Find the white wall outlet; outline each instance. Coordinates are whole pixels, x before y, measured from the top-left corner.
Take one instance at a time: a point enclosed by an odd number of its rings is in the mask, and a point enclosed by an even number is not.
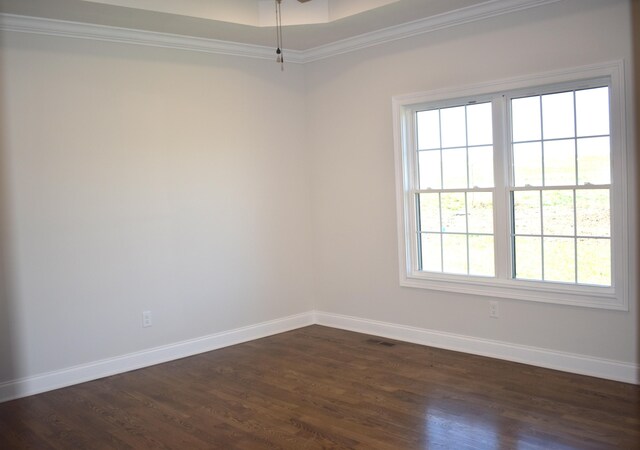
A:
[[[150,327],[152,324],[151,311],[143,311],[142,316],[142,326],[145,327]]]
[[[489,317],[492,318],[497,318],[499,317],[499,313],[498,302],[496,301],[490,301],[489,304]]]

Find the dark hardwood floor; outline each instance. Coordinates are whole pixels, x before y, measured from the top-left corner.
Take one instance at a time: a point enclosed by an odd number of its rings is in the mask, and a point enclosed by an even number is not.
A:
[[[640,449],[640,387],[427,347],[318,326],[313,326],[156,366],[1,404],[0,409],[0,449],[112,449],[168,448],[173,449],[307,449],[330,448],[389,449]]]

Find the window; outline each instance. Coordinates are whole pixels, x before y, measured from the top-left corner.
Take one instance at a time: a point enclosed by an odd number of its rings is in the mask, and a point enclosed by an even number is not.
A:
[[[494,260],[493,211],[493,156],[492,111],[490,101],[485,103],[438,108],[416,112],[417,151],[418,155],[417,163],[419,191],[416,195],[418,221],[418,270],[483,276],[494,276],[494,266],[485,262]]]
[[[513,212],[511,247],[515,256],[514,275],[517,279],[543,280],[578,284],[611,286],[610,166],[609,86],[601,86],[509,99],[509,106],[511,112],[510,155],[513,161],[513,176],[510,185],[510,206]]]
[[[401,278],[402,285],[503,297],[615,309],[627,309],[626,192],[623,98],[620,94],[622,70],[620,63],[491,84],[394,98],[399,215]]]

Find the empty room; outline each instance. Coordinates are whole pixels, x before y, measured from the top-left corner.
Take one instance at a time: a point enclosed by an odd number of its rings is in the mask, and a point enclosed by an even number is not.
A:
[[[0,449],[635,449],[640,447],[639,225],[640,0],[0,0]]]

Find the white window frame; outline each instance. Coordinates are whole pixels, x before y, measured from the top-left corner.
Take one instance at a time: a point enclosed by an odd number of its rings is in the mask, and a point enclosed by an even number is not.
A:
[[[624,89],[624,61],[616,61],[601,64],[475,85],[397,96],[392,99],[393,110],[400,284],[404,286],[485,296],[628,311],[629,268],[627,178],[626,113]],[[507,96],[516,92],[537,94],[543,89],[575,83],[606,79],[610,90],[611,186],[611,218],[612,282],[610,287],[591,286],[543,281],[525,281],[511,278],[512,257],[510,248],[509,183],[511,156],[508,123],[505,119],[508,113]],[[494,106],[494,175],[496,182],[494,191],[494,222],[496,277],[483,277],[422,271],[418,270],[416,206],[414,193],[417,188],[417,155],[415,141],[415,113],[426,106],[437,107],[449,104],[463,104],[467,100],[492,101]]]

